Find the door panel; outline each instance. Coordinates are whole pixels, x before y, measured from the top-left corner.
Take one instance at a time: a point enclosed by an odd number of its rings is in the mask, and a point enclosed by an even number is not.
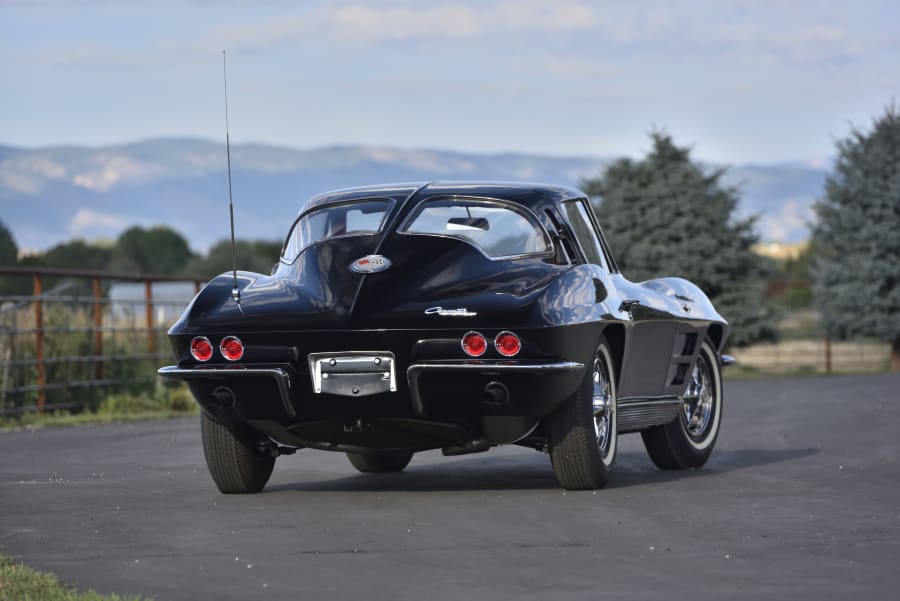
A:
[[[623,359],[622,374],[619,385],[619,394],[621,398],[634,397],[655,397],[669,394],[671,380],[669,375],[673,362],[673,355],[676,339],[683,329],[669,309],[667,300],[639,285],[631,283],[620,274],[614,274],[613,281],[622,297],[632,301],[638,301],[630,307],[631,326],[629,340]]]

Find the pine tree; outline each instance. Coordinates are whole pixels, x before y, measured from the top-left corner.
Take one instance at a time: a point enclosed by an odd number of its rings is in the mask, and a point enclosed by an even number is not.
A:
[[[146,229],[137,226],[133,226],[121,234],[113,247],[108,267],[112,271],[170,274],[178,273],[194,255],[190,249],[187,240],[179,233],[166,226],[157,226]]]
[[[900,114],[893,103],[875,122],[870,133],[854,129],[848,137],[837,142],[838,155],[832,173],[826,182],[825,196],[816,206],[818,222],[814,230],[814,246],[817,250],[813,271],[815,299],[827,331],[834,337],[873,336],[891,343],[891,370],[900,372]]]
[[[0,222],[0,265],[16,265],[18,258],[18,248],[14,238],[11,232],[1,220]]]
[[[762,302],[766,276],[771,270],[770,261],[751,252],[751,246],[757,242],[753,219],[736,220],[734,213],[740,197],[739,191],[721,184],[724,169],[709,171],[691,160],[689,148],[676,146],[669,135],[652,133],[653,148],[643,160],[621,159],[610,165],[600,177],[582,182],[590,197],[601,197],[595,209],[619,266],[625,276],[634,281],[666,276],[684,277],[701,287],[731,326],[730,343],[739,346],[775,337],[770,312]]]
[[[0,265],[11,266],[16,265],[18,261],[18,248],[11,231],[0,220]],[[0,275],[0,295],[7,294],[15,294],[23,292],[23,278],[12,276],[4,276]]]

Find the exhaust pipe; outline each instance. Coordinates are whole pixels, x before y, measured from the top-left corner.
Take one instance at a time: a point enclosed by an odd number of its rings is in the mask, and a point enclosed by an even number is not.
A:
[[[228,387],[220,386],[215,389],[211,395],[213,399],[213,403],[222,407],[230,407],[234,405],[235,401],[235,396],[232,390]]]
[[[492,405],[507,405],[509,402],[509,390],[502,382],[492,381],[485,386],[482,399],[485,404]]]
[[[463,443],[442,448],[442,454],[445,456],[456,456],[468,454],[484,452],[490,449],[492,444],[487,438],[478,438],[471,441],[467,441]]]

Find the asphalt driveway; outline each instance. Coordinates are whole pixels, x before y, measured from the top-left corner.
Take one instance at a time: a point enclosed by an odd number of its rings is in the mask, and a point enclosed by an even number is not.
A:
[[[57,574],[65,582],[102,592],[141,593],[162,600],[229,599],[403,599],[431,601],[442,599],[735,599],[900,599],[900,375],[727,382],[725,416],[718,446],[705,469],[678,473],[656,471],[635,435],[623,437],[616,470],[608,488],[595,492],[567,492],[556,487],[546,455],[511,446],[476,455],[448,459],[434,452],[418,455],[404,474],[358,475],[343,455],[308,450],[279,460],[267,489],[257,496],[222,496],[215,490],[203,462],[198,419],[0,433],[0,551]]]

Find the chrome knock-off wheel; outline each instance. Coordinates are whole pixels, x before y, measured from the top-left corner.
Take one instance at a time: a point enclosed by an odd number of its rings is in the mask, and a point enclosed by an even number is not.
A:
[[[723,409],[723,392],[721,370],[716,349],[711,340],[707,339],[702,342],[700,351],[686,388],[681,398],[682,404],[678,417],[668,424],[649,428],[641,432],[645,446],[653,462],[662,469],[684,469],[700,467],[706,462],[717,440]]]
[[[685,429],[690,437],[696,441],[702,441],[710,425],[713,413],[714,397],[708,363],[701,357],[695,366],[685,394],[682,398],[683,402],[682,409],[682,417]]]
[[[610,465],[615,450],[614,446],[616,434],[615,429],[615,404],[606,365],[601,357],[597,356],[593,361],[592,372],[593,389],[592,394],[592,410],[595,436],[601,458],[606,465]]]

